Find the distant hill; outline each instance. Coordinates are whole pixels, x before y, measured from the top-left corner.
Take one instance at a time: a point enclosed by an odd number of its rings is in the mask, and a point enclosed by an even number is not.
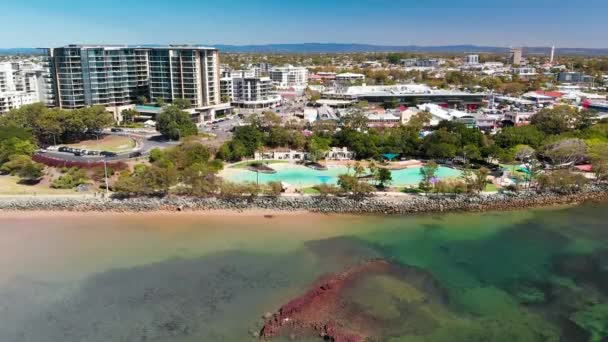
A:
[[[278,44],[256,45],[212,45],[225,52],[258,53],[345,53],[368,52],[419,52],[442,53],[453,53],[457,54],[468,53],[493,53],[497,54],[508,53],[509,48],[502,47],[467,45],[425,46],[412,45],[402,46],[372,45],[370,44],[350,44],[328,43],[305,43],[301,44]],[[608,55],[608,48],[556,48],[556,54],[560,55]],[[550,47],[524,47],[524,54],[549,54]]]
[[[488,46],[466,45],[426,46],[411,45],[401,46],[362,44],[322,43],[302,43],[300,44],[277,44],[255,45],[225,45],[219,44],[215,45],[207,44],[201,44],[207,46],[214,46],[224,52],[247,53],[347,53],[370,52],[404,52],[451,53],[455,54],[474,53],[485,53],[504,54],[508,53],[509,48]],[[556,54],[561,55],[577,55],[600,56],[608,56],[608,48],[556,48]],[[33,48],[9,48],[7,49],[0,49],[0,55],[11,55],[42,54],[41,50]],[[548,54],[550,47],[524,47],[524,54]],[[150,44],[145,46],[156,46]]]
[[[0,56],[22,55],[26,55],[43,54],[42,50],[34,48],[0,48]]]

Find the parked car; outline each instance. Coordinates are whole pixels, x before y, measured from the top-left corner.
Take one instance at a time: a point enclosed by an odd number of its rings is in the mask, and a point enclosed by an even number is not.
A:
[[[142,155],[142,153],[138,151],[134,152],[132,152],[129,154],[129,158],[134,158],[141,157]]]
[[[111,128],[111,132],[123,132],[123,129],[119,128]]]
[[[58,148],[58,152],[69,152],[69,148],[65,146],[61,146]]]
[[[100,155],[106,157],[116,157],[117,155],[116,153],[108,151],[104,151],[100,152]]]
[[[86,154],[87,155],[97,155],[100,153],[97,151],[89,150],[91,151],[87,151]]]

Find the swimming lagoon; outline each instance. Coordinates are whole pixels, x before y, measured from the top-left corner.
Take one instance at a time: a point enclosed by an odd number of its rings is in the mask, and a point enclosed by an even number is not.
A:
[[[316,170],[305,166],[288,163],[279,163],[268,165],[278,172],[271,174],[257,173],[244,168],[233,168],[229,167],[220,172],[220,176],[227,180],[238,183],[251,182],[255,182],[266,183],[274,181],[284,182],[297,187],[307,187],[322,184],[337,184],[339,175],[347,173],[353,174],[352,166],[350,169],[345,166],[329,166],[327,170]],[[414,167],[410,168],[397,170],[391,170],[392,178],[391,186],[400,186],[417,185],[422,179],[420,172],[420,167]],[[460,176],[460,171],[450,168],[440,166],[435,176],[440,179],[454,178]],[[366,170],[367,175],[370,170]]]

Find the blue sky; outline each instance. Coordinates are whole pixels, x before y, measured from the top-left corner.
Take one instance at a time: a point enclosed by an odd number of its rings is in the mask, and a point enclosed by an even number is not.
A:
[[[38,47],[55,46],[70,43],[105,43],[109,44],[172,43],[249,44],[320,42],[365,43],[388,45],[445,45],[468,44],[500,46],[546,46],[554,44],[563,47],[608,47],[608,0],[215,0],[7,0],[3,0],[0,27],[0,47]]]

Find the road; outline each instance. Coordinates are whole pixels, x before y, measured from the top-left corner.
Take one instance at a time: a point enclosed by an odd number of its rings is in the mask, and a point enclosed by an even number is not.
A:
[[[146,132],[111,132],[108,130],[103,132],[105,134],[112,135],[129,136],[137,141],[138,147],[132,151],[121,153],[114,157],[92,156],[76,156],[72,153],[52,151],[38,152],[42,154],[54,158],[69,161],[80,162],[111,161],[115,161],[126,160],[130,158],[130,154],[137,151],[142,153],[142,155],[148,155],[150,151],[155,148],[159,148],[161,149],[177,145],[180,142],[174,141],[169,141],[162,139],[162,137],[159,133],[154,131]]]

